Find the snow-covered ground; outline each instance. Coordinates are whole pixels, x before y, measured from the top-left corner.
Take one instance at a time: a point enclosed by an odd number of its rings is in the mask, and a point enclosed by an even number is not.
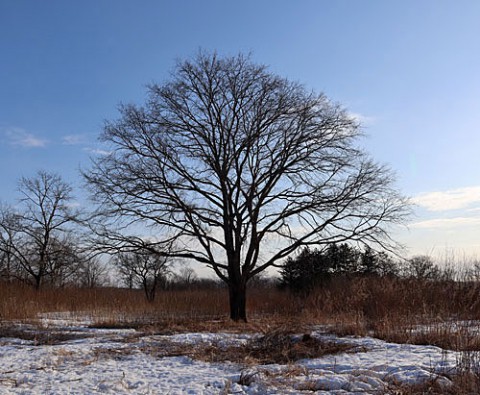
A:
[[[357,351],[325,356],[315,359],[301,360],[289,365],[241,365],[229,362],[211,363],[193,359],[184,355],[162,357],[162,348],[169,344],[192,346],[209,343],[218,345],[241,344],[256,336],[252,334],[194,333],[170,335],[140,335],[133,330],[110,330],[87,328],[88,320],[74,323],[63,318],[48,317],[43,320],[43,328],[53,332],[69,334],[69,338],[51,345],[39,345],[37,340],[21,340],[14,337],[0,338],[0,394],[223,394],[288,394],[309,393],[313,390],[320,394],[369,393],[383,393],[391,383],[410,384],[432,379],[438,373],[453,372],[459,355],[431,346],[399,345],[372,338],[340,338],[314,331],[311,336],[355,344]],[[449,385],[449,380],[440,375],[437,379],[437,384]]]

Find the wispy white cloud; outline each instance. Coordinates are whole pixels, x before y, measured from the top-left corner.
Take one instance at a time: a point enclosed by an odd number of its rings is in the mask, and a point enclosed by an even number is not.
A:
[[[26,148],[43,148],[48,144],[48,140],[40,138],[20,128],[10,128],[5,131],[5,135],[11,145],[18,146]]]
[[[85,148],[84,150],[89,153],[91,154],[103,156],[107,156],[111,154],[113,152],[109,151],[100,149],[90,148]]]
[[[349,116],[360,124],[365,126],[366,125],[371,125],[375,123],[375,118],[371,116],[369,116],[359,113],[353,112],[349,112],[348,114]]]
[[[73,134],[71,135],[67,135],[63,136],[62,141],[63,145],[79,145],[84,144],[86,143],[87,139],[86,135],[82,134]]]
[[[437,212],[461,209],[467,208],[475,204],[480,204],[480,186],[461,188],[452,190],[431,192],[418,195],[411,200],[416,204],[428,210]]]
[[[480,217],[455,217],[453,218],[439,218],[421,221],[410,225],[410,228],[423,229],[445,229],[464,228],[467,226],[476,226],[480,225]]]

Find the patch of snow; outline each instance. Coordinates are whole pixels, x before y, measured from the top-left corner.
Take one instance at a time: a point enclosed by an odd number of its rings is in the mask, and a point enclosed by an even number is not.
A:
[[[31,342],[10,338],[0,338],[0,394],[119,394],[217,394],[221,392],[240,394],[297,394],[301,391],[315,391],[319,394],[343,394],[380,392],[393,383],[413,384],[432,379],[436,374],[454,371],[459,355],[433,346],[404,345],[385,342],[371,337],[359,338],[350,337],[342,338],[315,332],[311,336],[353,344],[358,347],[358,352],[346,352],[314,359],[302,360],[293,365],[267,365],[247,367],[231,363],[211,363],[193,360],[187,356],[157,357],[143,351],[142,345],[159,343],[163,340],[191,345],[206,343],[222,345],[241,344],[258,335],[219,333],[191,333],[171,335],[155,335],[132,339],[132,330],[115,330],[87,328],[88,322],[69,321],[69,317],[45,317],[46,328],[61,328],[72,331],[88,331],[89,337],[78,338],[53,345],[36,346]],[[447,378],[439,376],[437,383],[448,386],[450,382]],[[241,378],[250,377],[248,385],[239,384]]]

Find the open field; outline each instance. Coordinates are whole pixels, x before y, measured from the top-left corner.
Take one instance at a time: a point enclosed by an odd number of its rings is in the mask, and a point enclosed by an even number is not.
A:
[[[20,284],[2,284],[0,312],[0,393],[37,394],[105,393],[110,394],[218,394],[377,393],[413,394],[418,393],[476,394],[480,388],[480,347],[478,294],[480,289],[475,283],[360,278],[338,279],[303,298],[272,287],[253,288],[249,294],[249,322],[240,324],[228,321],[228,292],[221,288],[174,290],[161,291],[154,303],[147,303],[140,291],[120,289],[47,289],[36,291]]]

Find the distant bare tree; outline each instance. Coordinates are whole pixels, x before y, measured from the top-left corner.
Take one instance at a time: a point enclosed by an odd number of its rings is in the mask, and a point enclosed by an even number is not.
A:
[[[54,286],[59,287],[76,283],[80,274],[84,259],[85,259],[80,247],[73,239],[69,233],[51,238],[49,247],[48,258],[46,261],[46,268],[44,272],[44,278],[42,281]],[[35,256],[35,251],[32,255]]]
[[[198,276],[193,268],[187,266],[183,266],[178,272],[174,274],[173,278],[173,282],[174,282],[176,287],[185,288],[191,288],[198,280]]]
[[[168,262],[166,257],[147,251],[142,252],[125,252],[117,254],[114,258],[114,262],[117,267],[129,286],[136,285],[141,287],[144,291],[146,297],[149,302],[153,302],[155,298],[157,289],[162,285],[165,285],[168,268]]]
[[[0,247],[3,253],[8,253],[26,277],[31,279],[38,290],[43,281],[48,278],[52,282],[58,281],[57,276],[71,276],[73,265],[77,263],[76,254],[76,248],[69,236],[70,227],[74,222],[76,214],[71,207],[71,187],[56,174],[39,171],[33,178],[21,178],[19,185],[20,199],[18,208],[10,213],[10,220],[0,223],[3,235],[10,238],[11,243],[1,242]]]
[[[471,262],[471,267],[467,269],[464,276],[467,280],[468,281],[472,281],[478,283],[480,282],[480,262],[476,259]]]
[[[79,285],[89,288],[93,288],[103,286],[107,283],[108,274],[108,270],[106,265],[100,261],[96,256],[88,257],[84,256],[82,260],[79,268],[78,277],[78,281]]]
[[[431,257],[426,255],[419,255],[411,258],[407,261],[404,270],[404,276],[411,278],[425,280],[439,280],[441,277],[441,271],[437,265],[436,266]]]
[[[0,277],[8,281],[12,280],[17,274],[17,269],[16,265],[14,243],[16,243],[17,237],[19,232],[18,219],[12,207],[5,205],[1,205],[0,208]]]
[[[407,201],[393,186],[394,177],[389,169],[372,161],[355,143],[360,134],[358,122],[342,108],[328,100],[324,95],[311,93],[302,86],[270,73],[265,66],[254,64],[245,56],[221,58],[214,54],[199,54],[195,59],[179,62],[170,82],[149,86],[149,98],[144,108],[126,104],[120,108],[121,118],[106,125],[102,137],[112,154],[94,159],[93,167],[85,176],[105,218],[128,225],[141,223],[159,228],[158,240],[177,241],[173,256],[189,258],[208,265],[229,287],[230,315],[233,320],[246,320],[246,291],[248,281],[303,246],[322,245],[350,240],[393,248],[395,243],[389,237],[389,225],[401,223],[408,213]],[[122,243],[120,230],[111,235],[111,241],[119,247]],[[101,235],[108,241],[108,231]]]

